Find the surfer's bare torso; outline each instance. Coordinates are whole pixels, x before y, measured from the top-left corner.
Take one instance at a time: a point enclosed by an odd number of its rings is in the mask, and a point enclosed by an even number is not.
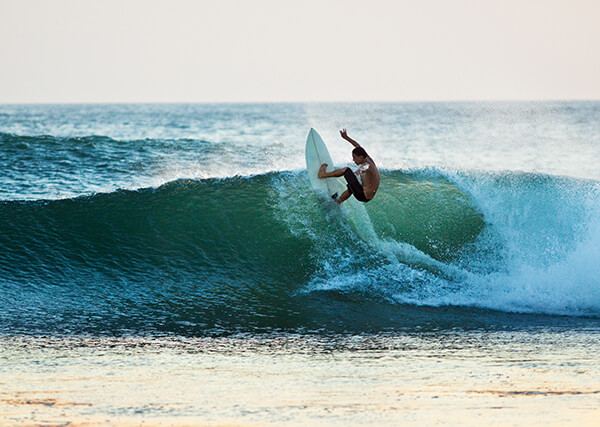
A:
[[[359,173],[361,180],[364,192],[367,199],[371,200],[375,195],[379,186],[380,180],[380,175],[378,169],[373,160],[370,156],[367,156],[364,162],[360,166],[357,172]]]

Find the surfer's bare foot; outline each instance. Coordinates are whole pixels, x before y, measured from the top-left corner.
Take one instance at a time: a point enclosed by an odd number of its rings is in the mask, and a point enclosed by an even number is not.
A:
[[[325,162],[324,164],[322,164],[319,170],[318,174],[318,178],[325,178],[326,168],[328,166]]]

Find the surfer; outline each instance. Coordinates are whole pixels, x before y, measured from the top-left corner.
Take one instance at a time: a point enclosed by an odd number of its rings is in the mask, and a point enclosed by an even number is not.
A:
[[[327,164],[322,164],[318,173],[318,178],[344,177],[348,183],[347,188],[336,200],[339,205],[346,200],[352,195],[358,200],[362,202],[368,202],[374,197],[380,182],[380,174],[373,160],[360,145],[359,143],[348,136],[345,128],[340,131],[341,137],[349,142],[355,147],[352,152],[352,156],[355,163],[359,166],[358,170],[354,172],[348,167],[337,169],[330,172],[326,172]],[[361,183],[356,177],[360,175]]]

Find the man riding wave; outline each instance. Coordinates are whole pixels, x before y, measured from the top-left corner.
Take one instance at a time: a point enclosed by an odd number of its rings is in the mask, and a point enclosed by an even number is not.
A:
[[[360,145],[360,144],[348,136],[346,129],[342,129],[339,134],[355,147],[352,152],[352,156],[355,163],[359,166],[358,170],[354,172],[348,167],[337,169],[330,172],[326,172],[327,164],[322,164],[318,173],[318,177],[322,179],[326,178],[343,176],[348,183],[347,188],[336,200],[339,205],[346,200],[352,195],[358,200],[362,202],[368,202],[374,197],[380,182],[380,176],[379,171],[373,160]],[[357,175],[360,176],[362,183],[358,180]]]

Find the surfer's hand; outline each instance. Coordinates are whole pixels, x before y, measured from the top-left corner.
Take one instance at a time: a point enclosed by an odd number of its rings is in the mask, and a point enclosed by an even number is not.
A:
[[[342,128],[344,129],[340,130],[340,134],[342,138],[346,139],[348,138],[347,133],[347,132],[346,128]]]

